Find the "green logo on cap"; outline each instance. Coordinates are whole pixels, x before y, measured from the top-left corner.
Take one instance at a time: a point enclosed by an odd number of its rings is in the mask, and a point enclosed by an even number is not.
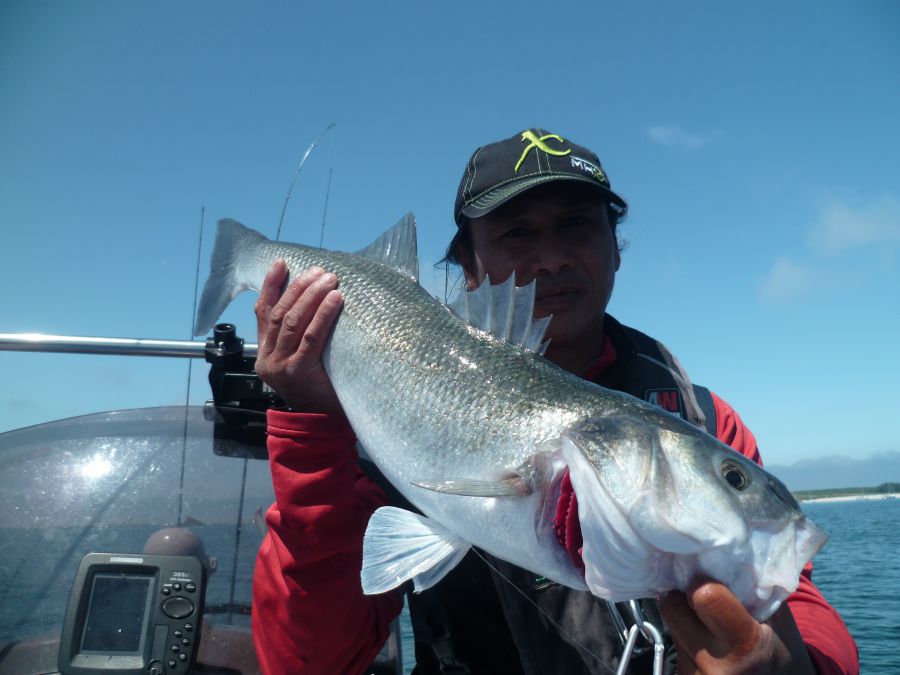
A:
[[[561,143],[565,142],[563,138],[555,134],[549,134],[539,137],[529,129],[522,133],[521,138],[522,142],[529,142],[529,145],[524,149],[520,158],[513,171],[517,173],[529,152],[536,147],[548,154],[556,156],[564,156],[571,153],[571,148],[564,150],[556,150],[548,146],[545,141],[549,139],[553,139]]]

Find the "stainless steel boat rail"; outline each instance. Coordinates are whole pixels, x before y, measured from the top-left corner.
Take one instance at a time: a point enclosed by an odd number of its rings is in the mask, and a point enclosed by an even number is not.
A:
[[[120,338],[56,335],[37,333],[0,333],[0,351],[40,352],[49,353],[71,353],[182,358],[206,358],[207,341],[187,341],[133,338]],[[243,356],[255,359],[257,353],[257,344],[246,342],[243,346]]]

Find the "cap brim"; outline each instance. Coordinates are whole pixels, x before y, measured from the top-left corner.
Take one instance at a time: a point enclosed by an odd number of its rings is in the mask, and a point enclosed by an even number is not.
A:
[[[560,181],[571,181],[586,184],[595,188],[611,202],[624,209],[627,208],[627,203],[613,191],[592,179],[571,174],[543,174],[545,175],[534,176],[502,185],[481,195],[469,205],[463,207],[459,212],[469,218],[477,218],[487,215],[510,200],[526,191],[543,184]]]

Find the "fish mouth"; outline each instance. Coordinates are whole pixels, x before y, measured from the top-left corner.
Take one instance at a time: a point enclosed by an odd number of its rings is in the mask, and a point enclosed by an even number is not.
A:
[[[815,556],[827,542],[829,538],[827,532],[817,525],[814,522],[804,515],[798,521],[796,525],[797,531],[797,542],[796,546],[799,558],[803,559],[807,562]]]
[[[746,561],[748,570],[759,570],[759,576],[748,575],[739,577],[735,583],[744,590],[732,589],[758,621],[765,621],[776,611],[781,604],[797,587],[802,570],[828,540],[827,533],[807,517],[800,515],[785,526],[767,531],[761,528],[754,531],[750,539],[750,557]]]

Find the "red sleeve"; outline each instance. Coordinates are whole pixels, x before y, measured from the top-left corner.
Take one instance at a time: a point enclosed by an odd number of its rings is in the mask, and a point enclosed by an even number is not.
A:
[[[808,563],[801,574],[799,586],[787,601],[817,672],[821,675],[855,675],[859,673],[859,664],[857,647],[839,614],[828,603],[812,581],[812,564]],[[734,410],[720,398],[712,393],[717,419],[717,438],[762,466],[755,438]]]
[[[260,667],[266,674],[361,673],[370,663],[387,639],[390,621],[402,610],[402,596],[392,593],[376,596],[364,596],[360,584],[363,533],[371,513],[387,501],[382,491],[364,475],[358,465],[354,434],[345,420],[326,416],[268,411],[268,451],[276,501],[265,515],[269,529],[258,554],[254,573],[252,619],[254,643]]]

